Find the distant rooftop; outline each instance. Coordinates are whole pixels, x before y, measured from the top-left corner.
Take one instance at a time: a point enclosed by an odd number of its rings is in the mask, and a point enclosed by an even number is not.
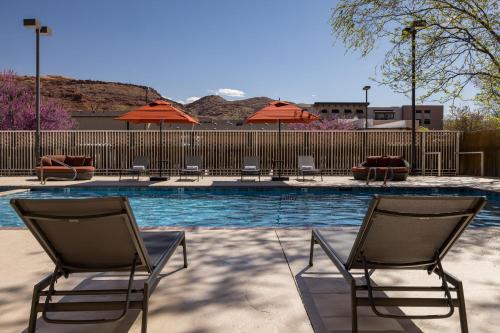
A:
[[[323,105],[325,104],[332,105],[330,104],[343,105],[347,104],[352,105],[369,105],[369,103],[363,102],[316,102],[312,105]]]

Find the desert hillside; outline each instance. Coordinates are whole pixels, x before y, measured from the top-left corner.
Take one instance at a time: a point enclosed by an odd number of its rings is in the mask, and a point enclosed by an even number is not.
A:
[[[146,86],[124,83],[74,79],[61,76],[50,75],[41,78],[41,96],[58,100],[70,111],[92,111],[96,112],[117,111],[127,111],[144,104],[146,100]],[[225,100],[222,96],[209,95],[189,104],[183,105],[174,101],[175,106],[201,119],[215,119],[234,120],[243,119],[266,105],[271,99],[267,97],[256,97],[232,101]],[[148,88],[148,102],[163,97],[153,88]],[[26,76],[19,76],[20,81],[34,89],[34,77]],[[300,107],[308,107],[301,103]]]

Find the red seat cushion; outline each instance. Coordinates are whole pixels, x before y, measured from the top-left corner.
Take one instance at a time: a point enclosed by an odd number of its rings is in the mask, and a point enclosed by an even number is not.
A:
[[[65,163],[71,166],[83,166],[85,165],[86,157],[84,156],[67,156],[65,160]]]
[[[386,156],[381,156],[383,157],[379,157],[377,161],[377,166],[380,167],[386,167],[390,166],[390,158]]]
[[[41,164],[44,166],[52,166],[52,162],[50,158],[46,156],[43,156],[41,159]]]
[[[389,166],[394,167],[404,167],[406,166],[402,157],[400,156],[390,156],[389,159],[390,159],[389,164]]]
[[[366,162],[365,162],[364,166],[369,167],[376,167],[378,163],[378,159],[382,156],[370,156],[366,158]]]

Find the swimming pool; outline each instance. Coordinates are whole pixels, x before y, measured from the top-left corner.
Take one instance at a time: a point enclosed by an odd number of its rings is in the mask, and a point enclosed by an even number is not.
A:
[[[54,188],[34,189],[30,191],[0,196],[0,227],[20,227],[24,226],[9,204],[10,198],[75,198],[109,196],[128,196],[138,224],[142,227],[173,226],[192,227],[234,227],[241,228],[264,227],[310,227],[351,226],[360,225],[373,194],[414,195],[483,195],[488,197],[488,204],[473,222],[473,226],[500,226],[500,193],[458,188],[421,189],[387,188],[236,188],[120,188]]]

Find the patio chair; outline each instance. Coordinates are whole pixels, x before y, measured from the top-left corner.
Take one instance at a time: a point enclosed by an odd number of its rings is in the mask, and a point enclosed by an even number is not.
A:
[[[241,169],[240,172],[241,181],[243,181],[243,176],[258,176],[259,182],[260,180],[261,175],[260,162],[260,158],[257,156],[246,156],[244,157],[243,158],[243,164]]]
[[[200,180],[200,176],[203,176],[204,172],[203,168],[202,167],[202,156],[187,156],[185,159],[184,167],[181,169],[180,174],[179,180],[181,180],[183,175],[184,176],[197,176],[198,181]]]
[[[141,173],[148,174],[148,169],[149,161],[148,157],[144,156],[137,156],[132,163],[132,165],[130,169],[126,170],[120,170],[119,175],[119,181],[121,181],[123,173],[124,174],[133,174],[131,175],[137,174],[137,180],[141,179],[140,178]]]
[[[461,332],[468,332],[464,294],[461,281],[444,270],[442,260],[455,242],[486,202],[485,197],[389,196],[381,196],[375,195],[369,207],[364,220],[355,239],[351,238],[348,243],[349,234],[340,232],[330,232],[313,229],[312,233],[310,253],[310,266],[312,266],[314,245],[319,244],[350,286],[352,321],[352,331],[357,333],[357,308],[369,306],[377,316],[388,318],[405,319],[434,319],[451,317],[456,306],[459,310]],[[442,280],[441,286],[383,286],[375,285],[370,275],[376,269],[399,269],[403,278],[404,270],[425,270],[430,274],[434,273]],[[393,314],[379,309],[379,307],[400,307],[445,307],[449,310],[443,314],[405,315]],[[428,292],[444,292],[444,297],[428,297],[396,298],[383,295],[383,291],[403,291],[418,292],[421,296]],[[365,283],[357,282],[352,275],[352,270],[361,269],[364,273]],[[346,244],[353,244],[350,250]]]
[[[34,286],[28,329],[28,333],[35,332],[38,312],[42,312],[42,318],[49,323],[60,324],[91,324],[111,322],[121,320],[132,309],[142,310],[142,332],[147,332],[148,300],[158,281],[158,276],[179,245],[183,246],[184,267],[187,267],[185,234],[181,231],[155,232],[140,232],[136,223],[130,206],[126,197],[105,197],[101,198],[69,199],[12,199],[10,203],[56,266],[53,272]],[[55,284],[61,276],[67,278],[72,274],[87,272],[114,272],[127,271],[129,276],[127,289],[88,289],[56,290]],[[118,315],[107,314],[106,318],[90,319],[54,317],[48,313],[82,311],[94,313],[113,311],[119,311]],[[88,301],[65,301],[64,298],[57,302],[52,302],[52,298],[61,296],[77,297]],[[135,272],[144,272],[147,278],[143,281],[134,281]],[[109,300],[109,296],[120,297],[121,300]]]
[[[316,168],[315,163],[314,157],[312,156],[298,156],[298,176],[302,175],[302,180],[305,180],[305,176],[313,176],[313,179],[316,175],[320,175],[322,181],[323,181],[322,170]]]

